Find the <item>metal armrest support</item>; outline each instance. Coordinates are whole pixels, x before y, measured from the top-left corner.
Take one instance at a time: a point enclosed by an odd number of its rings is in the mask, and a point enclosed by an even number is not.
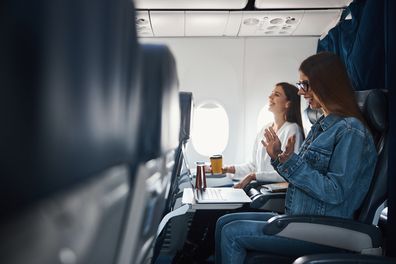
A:
[[[319,254],[304,256],[297,259],[292,264],[344,264],[349,263],[353,264],[357,263],[366,264],[387,264],[396,263],[396,260],[382,256],[370,256],[358,254],[354,254],[350,253],[351,254],[342,253],[344,254]]]
[[[352,220],[333,217],[311,216],[291,216],[283,215],[271,218],[263,230],[264,234],[275,235],[315,243],[367,254],[379,255],[383,252],[380,246],[382,242],[381,230],[375,226],[366,224]]]

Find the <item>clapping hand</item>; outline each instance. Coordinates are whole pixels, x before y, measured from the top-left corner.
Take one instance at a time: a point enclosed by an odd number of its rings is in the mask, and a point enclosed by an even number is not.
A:
[[[287,143],[285,150],[279,157],[281,163],[282,163],[288,159],[293,152],[294,154],[294,147],[296,139],[296,137],[297,136],[293,135],[289,137]]]
[[[265,141],[263,140],[261,141],[262,143],[266,149],[269,156],[274,160],[279,156],[279,161],[282,163],[287,160],[294,151],[294,147],[296,139],[296,138],[295,134],[289,137],[284,152],[282,152],[281,147],[281,143],[278,137],[272,127],[271,127],[267,129],[266,128],[264,133]]]
[[[281,149],[281,143],[278,137],[272,127],[268,127],[270,128],[265,129],[264,134],[265,140],[261,140],[261,141],[263,145],[266,149],[268,154],[273,160],[277,158],[278,155],[282,152]]]

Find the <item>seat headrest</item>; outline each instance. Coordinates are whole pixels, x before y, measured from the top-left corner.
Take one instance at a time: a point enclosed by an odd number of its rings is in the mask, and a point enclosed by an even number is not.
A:
[[[355,93],[359,107],[360,108],[368,123],[371,128],[378,132],[382,132],[386,130],[388,125],[388,110],[387,93],[385,90],[373,89],[374,90],[355,91]]]
[[[372,90],[355,91],[356,100],[361,111],[369,125],[373,129],[378,132],[382,132],[386,130],[388,125],[387,94],[385,90],[374,89]],[[309,107],[305,110],[309,120],[312,124],[315,123],[322,114],[321,110],[312,109]]]
[[[8,35],[0,43],[0,80],[2,84],[0,100],[1,143],[0,166],[1,174],[0,192],[2,196],[1,208],[10,209],[30,202],[37,198],[41,198],[84,180],[111,166],[117,165],[131,158],[135,151],[137,120],[129,116],[138,110],[130,101],[134,89],[132,73],[137,66],[136,58],[137,44],[132,5],[129,1],[107,0],[103,1],[83,0],[59,1],[38,0],[17,2],[9,1],[3,5],[8,16],[2,18],[0,29],[1,35]]]
[[[145,161],[158,157],[169,150],[174,149],[178,146],[178,139],[180,128],[180,111],[178,91],[178,83],[175,60],[169,48],[163,45],[146,44],[142,46],[143,81],[142,106],[144,117],[140,126],[142,132],[140,156]]]
[[[181,119],[180,132],[179,141],[184,143],[189,140],[193,114],[194,107],[193,102],[193,96],[191,92],[181,92],[179,93],[180,101]]]
[[[305,111],[309,120],[311,124],[314,124],[323,114],[321,110],[319,109],[313,109],[309,107],[307,107]]]

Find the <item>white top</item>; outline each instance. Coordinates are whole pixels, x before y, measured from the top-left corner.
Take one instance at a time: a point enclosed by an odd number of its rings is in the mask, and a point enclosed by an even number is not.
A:
[[[256,180],[260,181],[281,182],[286,181],[275,171],[270,162],[271,159],[261,142],[264,137],[264,130],[272,125],[271,123],[263,127],[259,132],[256,137],[255,142],[253,148],[252,159],[250,162],[243,164],[235,165],[235,174],[234,178],[242,178],[248,174],[254,172],[256,173]],[[294,148],[294,152],[297,153],[303,141],[303,136],[301,128],[295,123],[285,122],[280,129],[276,133],[280,140],[282,146],[281,148],[283,152],[287,142],[288,138],[294,134],[296,136],[296,140]]]

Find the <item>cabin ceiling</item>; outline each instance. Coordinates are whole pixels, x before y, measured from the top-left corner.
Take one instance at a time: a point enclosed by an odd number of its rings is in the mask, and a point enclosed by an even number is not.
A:
[[[253,1],[243,0],[135,0],[135,5],[137,10],[136,19],[137,32],[140,37],[197,37],[201,36],[208,37],[212,36],[237,37],[260,36],[264,37],[275,36],[320,36],[327,33],[338,21],[343,10],[353,0],[257,0]]]

